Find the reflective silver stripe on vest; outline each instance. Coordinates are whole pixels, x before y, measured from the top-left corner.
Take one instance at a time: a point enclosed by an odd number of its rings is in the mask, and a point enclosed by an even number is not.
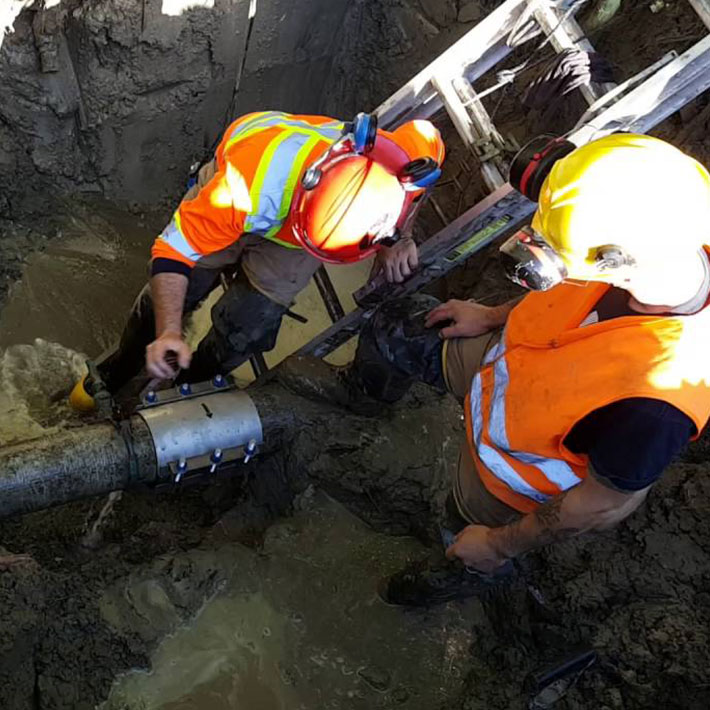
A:
[[[295,161],[302,147],[311,140],[311,136],[307,133],[301,133],[285,134],[270,158],[266,151],[262,159],[270,161],[264,175],[262,184],[257,187],[258,204],[248,218],[245,227],[247,231],[263,235],[276,227],[280,227],[286,217],[280,215],[284,192],[290,176],[293,169],[297,169]],[[257,172],[257,176],[261,169],[261,165]]]
[[[176,215],[159,236],[158,238],[165,242],[183,256],[193,261],[198,261],[203,255],[196,252],[186,239],[180,230]]]
[[[471,409],[474,444],[479,457],[484,464],[493,474],[507,485],[514,491],[540,503],[546,502],[550,497],[538,491],[527,483],[504,458],[500,453],[482,442],[482,423],[481,404],[482,396],[481,377],[478,373],[473,380],[471,390]]]
[[[240,136],[275,126],[282,128],[282,132],[273,138],[265,149],[249,192],[252,198],[253,210],[248,216],[244,226],[246,231],[271,238],[279,231],[287,216],[297,179],[307,155],[301,155],[301,150],[315,139],[333,143],[342,135],[342,122],[335,121],[320,125],[312,125],[302,121],[292,119],[283,113],[269,112],[237,126],[228,140],[241,140]]]
[[[491,440],[496,446],[521,462],[535,466],[551,481],[564,491],[579,484],[581,480],[572,470],[566,462],[560,459],[547,458],[536,454],[511,449],[506,428],[506,406],[505,402],[509,378],[505,356],[501,355],[494,364],[494,388],[491,400],[491,408],[489,420],[489,435]]]
[[[485,355],[484,364],[488,365],[493,363],[493,380],[494,384],[490,407],[488,433],[490,440],[501,451],[523,463],[534,466],[561,489],[566,490],[579,484],[581,480],[564,460],[549,458],[527,452],[511,450],[506,427],[506,397],[509,378],[505,356],[505,332],[499,342]],[[540,502],[547,500],[551,497],[541,493],[527,483],[496,449],[481,443],[483,420],[481,408],[481,377],[477,374],[472,383],[471,396],[471,412],[475,446],[483,463],[515,492]]]
[[[229,135],[227,143],[240,135],[255,130],[263,130],[275,126],[282,125],[289,128],[297,128],[320,133],[325,140],[334,141],[341,137],[344,123],[336,120],[316,125],[294,119],[286,113],[271,111],[254,117],[236,126]]]

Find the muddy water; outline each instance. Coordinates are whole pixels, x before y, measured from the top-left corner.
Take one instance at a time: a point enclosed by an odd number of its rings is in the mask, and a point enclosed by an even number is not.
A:
[[[220,541],[173,559],[175,566],[189,561],[193,570],[182,582],[191,600],[199,600],[207,578],[222,578],[218,593],[203,598],[201,611],[193,618],[179,606],[161,568],[138,569],[101,595],[97,605],[105,623],[119,636],[145,632],[153,648],[149,673],[135,670],[117,682],[104,706],[107,710],[149,708],[172,710],[235,708],[393,708],[416,697],[416,708],[440,703],[460,683],[469,639],[467,632],[445,630],[454,612],[444,612],[423,625],[413,618],[402,625],[399,611],[385,607],[374,595],[378,578],[424,552],[416,542],[378,536],[332,501],[318,497],[293,521],[272,527],[260,554],[240,545]],[[141,221],[105,205],[78,206],[46,251],[32,255],[0,314],[0,445],[47,434],[57,428],[81,423],[66,407],[66,392],[83,371],[85,354],[98,354],[118,337],[125,313],[145,279],[146,256],[154,231]],[[272,365],[330,324],[315,286],[310,284],[293,308],[310,320],[306,325],[286,320],[276,349],[266,357]],[[104,525],[122,496],[112,493],[96,518],[90,509],[78,545],[99,555]],[[370,264],[330,270],[346,311],[356,307],[349,294],[365,281]],[[195,316],[190,338],[194,344],[209,325],[209,308],[219,292]],[[243,380],[252,378],[248,369],[242,368]]]
[[[319,494],[310,497],[304,510],[291,519],[271,527],[259,555],[241,546],[229,545],[190,552],[192,575],[184,584],[196,584],[214,568],[229,570],[219,592],[207,601],[193,622],[179,627],[161,643],[151,657],[151,672],[132,672],[117,681],[102,710],[265,710],[362,709],[400,707],[431,708],[455,696],[460,686],[472,637],[461,617],[462,609],[450,607],[422,614],[405,615],[398,609],[386,606],[375,596],[376,579],[422,552],[415,541],[376,534],[333,501]],[[164,575],[149,572],[107,592],[102,602],[104,617],[123,631],[131,609],[146,618],[175,618],[174,589]],[[475,617],[480,605],[471,601],[465,612]]]
[[[104,203],[92,205],[78,203],[69,207],[71,212],[60,218],[58,236],[52,240],[45,251],[32,254],[23,270],[22,279],[12,287],[5,305],[0,313],[0,347],[18,344],[30,344],[38,337],[95,356],[113,342],[136,293],[146,279],[148,251],[154,231],[138,218],[121,212]]]
[[[159,226],[154,220],[151,226],[137,217],[120,211],[105,203],[77,204],[62,221],[58,237],[53,239],[45,251],[32,254],[23,270],[22,279],[12,287],[5,305],[0,312],[0,349],[16,345],[32,345],[37,338],[95,357],[116,342],[134,298],[146,280],[150,245]],[[299,296],[292,310],[309,319],[306,325],[286,317],[275,349],[265,356],[271,367],[326,328],[331,322],[313,282]],[[349,311],[356,307],[351,294],[364,283],[371,267],[370,262],[328,269],[345,310]],[[222,293],[217,288],[191,320],[189,342],[195,346],[210,327],[210,307]],[[351,344],[342,348],[333,361],[342,363],[348,360],[354,350]],[[237,371],[237,376],[245,382],[254,378],[248,363]]]

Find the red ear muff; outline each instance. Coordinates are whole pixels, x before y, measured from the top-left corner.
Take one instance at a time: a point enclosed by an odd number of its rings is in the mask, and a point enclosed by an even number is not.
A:
[[[555,163],[576,149],[575,145],[566,139],[543,134],[531,140],[518,152],[511,163],[509,174],[509,181],[513,187],[530,200],[537,201],[544,181]]]

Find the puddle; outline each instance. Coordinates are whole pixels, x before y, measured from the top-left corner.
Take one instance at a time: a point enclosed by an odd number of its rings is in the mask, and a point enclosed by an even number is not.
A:
[[[236,544],[186,553],[191,562],[162,561],[158,570],[189,567],[189,584],[198,585],[217,569],[228,572],[220,592],[206,603],[195,619],[163,640],[151,657],[151,672],[131,672],[116,682],[102,710],[295,710],[333,709],[363,710],[400,707],[430,709],[457,695],[472,640],[469,623],[462,622],[461,610],[465,608],[469,621],[479,607],[477,601],[414,613],[383,604],[375,594],[379,578],[401,567],[407,560],[423,555],[420,545],[408,538],[392,538],[374,532],[334,501],[317,494],[311,509],[270,528],[261,554]],[[146,620],[156,618],[153,628],[169,616],[166,607],[177,595],[175,586],[185,584],[147,570],[146,576],[129,581],[129,589],[114,589],[102,606],[111,612],[104,615],[125,632],[130,628],[130,616],[125,600],[139,596],[129,590],[144,587],[147,579],[164,586],[164,594],[152,594],[153,606],[133,601],[132,611]]]

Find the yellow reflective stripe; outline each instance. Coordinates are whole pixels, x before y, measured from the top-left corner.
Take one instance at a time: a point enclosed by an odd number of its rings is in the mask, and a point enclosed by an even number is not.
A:
[[[225,151],[237,143],[250,137],[260,132],[273,128],[278,128],[290,131],[296,133],[301,133],[307,135],[311,135],[325,141],[335,142],[335,139],[326,136],[318,131],[319,126],[314,126],[310,129],[304,126],[291,124],[287,122],[272,123],[267,126],[259,125],[257,123],[244,132],[240,132],[225,144]],[[325,130],[342,130],[343,123],[330,126],[328,125],[321,125]],[[272,116],[264,116],[259,121],[266,121],[271,120]]]
[[[261,190],[275,152],[280,144],[289,137],[289,133],[285,131],[273,138],[262,155],[258,168],[253,180],[250,190],[250,196],[252,205],[258,207],[260,203],[259,199]],[[251,228],[251,220],[247,219],[245,227],[248,232]]]
[[[295,159],[290,173],[285,184],[285,188],[278,214],[278,219],[283,221],[287,217],[291,204],[292,198],[296,185],[306,161],[308,157],[318,143],[324,140],[320,137],[314,135],[309,141],[302,146]]]
[[[261,131],[272,127],[271,125],[267,126],[260,126],[259,124],[270,120],[274,117],[272,112],[265,112],[241,125],[236,127],[237,134],[230,139],[225,145],[224,149],[225,151],[236,143]]]

